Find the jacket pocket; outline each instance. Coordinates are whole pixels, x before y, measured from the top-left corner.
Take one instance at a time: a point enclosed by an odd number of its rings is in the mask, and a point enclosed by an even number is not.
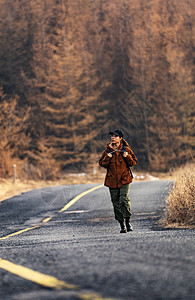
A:
[[[121,180],[121,181],[123,185],[128,184],[131,180],[130,172],[126,173],[126,172],[122,175]]]

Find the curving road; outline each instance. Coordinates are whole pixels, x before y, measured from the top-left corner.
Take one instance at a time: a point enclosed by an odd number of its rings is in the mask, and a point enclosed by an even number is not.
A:
[[[97,299],[184,299],[189,300],[194,299],[194,252],[194,230],[163,230],[156,223],[164,208],[164,200],[172,183],[168,181],[156,181],[154,182],[138,182],[132,183],[130,192],[131,202],[133,231],[125,234],[119,234],[119,225],[114,219],[108,189],[97,185],[80,185],[55,187],[32,191],[2,202],[0,206],[0,222],[1,226],[0,245],[0,299],[7,300],[15,299],[19,300],[26,299],[46,300],[53,299]]]

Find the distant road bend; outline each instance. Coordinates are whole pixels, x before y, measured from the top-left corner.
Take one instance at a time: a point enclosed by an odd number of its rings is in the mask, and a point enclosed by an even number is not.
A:
[[[165,198],[172,184],[170,181],[132,182],[130,191],[133,231],[125,234],[120,234],[119,225],[114,219],[113,211],[108,189],[101,185],[76,185],[52,187],[31,191],[5,201],[0,204],[0,217],[1,229],[0,244],[1,248],[0,261],[0,299],[8,300],[13,299],[58,299],[95,299],[181,299],[191,300],[195,298],[194,281],[194,230],[164,230],[156,222],[162,213],[165,205]]]

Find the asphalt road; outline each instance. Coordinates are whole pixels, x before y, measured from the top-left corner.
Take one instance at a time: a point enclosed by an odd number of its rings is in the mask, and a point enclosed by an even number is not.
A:
[[[194,280],[194,231],[181,229],[177,230],[164,230],[156,223],[164,208],[164,200],[171,185],[170,181],[157,181],[153,182],[140,182],[132,183],[130,192],[131,202],[133,232],[119,234],[120,229],[118,224],[114,219],[113,211],[107,187],[102,187],[80,197],[75,197],[95,186],[96,185],[82,185],[54,187],[45,189],[32,191],[2,202],[0,206],[0,222],[1,226],[0,245],[0,299],[4,300],[13,299],[17,300],[28,299],[44,300],[75,299],[141,299],[195,299]],[[53,279],[40,277],[44,274],[51,275],[56,280],[61,280],[51,287],[47,286]],[[69,207],[65,206],[74,198],[75,203]],[[28,269],[20,269],[21,265]],[[29,275],[30,279],[22,278]],[[32,270],[40,272],[34,274]],[[46,286],[42,286],[45,279]]]

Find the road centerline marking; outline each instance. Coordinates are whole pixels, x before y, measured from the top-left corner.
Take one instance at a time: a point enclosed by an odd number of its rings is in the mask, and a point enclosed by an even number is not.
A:
[[[13,233],[1,238],[0,239],[1,240],[7,239],[7,238],[18,235],[24,232],[26,232],[30,230],[32,230],[36,228],[38,228],[42,225],[38,225],[36,226],[31,227],[18,231]]]
[[[25,279],[33,282],[42,286],[50,288],[57,290],[67,289],[71,290],[78,291],[77,298],[85,300],[89,299],[104,300],[114,300],[111,298],[103,298],[100,294],[91,292],[82,292],[82,288],[76,285],[70,284],[57,278],[53,276],[44,274],[26,267],[21,266],[0,258],[0,268]],[[78,195],[74,198],[62,208],[59,212],[62,212],[66,210],[79,200],[81,198],[91,192],[99,188],[103,187],[103,185],[99,185],[92,188]],[[33,227],[27,228],[11,234],[7,236],[0,238],[0,240],[6,239],[13,236],[21,234],[21,233],[41,227],[41,224]],[[47,217],[41,222],[45,223],[50,221],[53,217]]]
[[[42,222],[43,223],[49,222],[52,218],[53,217],[49,217],[45,218]]]
[[[56,290],[61,290],[65,289],[67,290],[78,291],[77,298],[84,300],[88,300],[92,299],[97,300],[113,300],[113,298],[103,298],[100,294],[92,292],[82,292],[82,288],[78,285],[70,284],[53,276],[42,273],[23,266],[16,264],[4,259],[0,258],[0,269],[2,269],[8,272],[25,279],[35,283],[44,287],[49,288]]]
[[[105,185],[99,185],[97,186],[96,186],[84,192],[83,192],[75,197],[69,202],[59,211],[60,213],[66,210],[79,200],[81,198],[91,192],[95,190],[103,187]]]
[[[66,289],[76,290],[80,289],[80,287],[75,285],[69,284],[64,281],[62,281],[53,276],[47,275],[20,265],[15,264],[11,262],[0,258],[0,268],[5,270],[11,273],[28,280],[36,283],[42,286],[55,289],[57,290]]]
[[[98,185],[84,192],[83,192],[75,197],[69,202],[59,211],[60,213],[66,210],[79,200],[81,198],[91,192],[99,188],[103,187],[103,185]],[[43,225],[39,225],[31,227],[15,232],[10,234],[4,237],[0,238],[0,240],[4,240],[9,238],[31,230],[41,227]],[[53,218],[51,217],[47,217],[41,222],[44,223],[48,222]]]

